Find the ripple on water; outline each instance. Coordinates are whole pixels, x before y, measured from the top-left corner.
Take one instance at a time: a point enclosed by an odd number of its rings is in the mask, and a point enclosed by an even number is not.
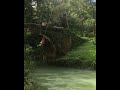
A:
[[[39,86],[40,90],[96,90],[96,72],[94,71],[81,70],[77,69],[73,69],[57,68],[38,68],[32,73],[31,74],[32,78],[36,81]]]

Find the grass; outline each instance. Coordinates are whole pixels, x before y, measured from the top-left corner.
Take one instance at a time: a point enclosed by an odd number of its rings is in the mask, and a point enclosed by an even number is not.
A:
[[[84,41],[84,39],[87,40],[86,42],[82,43],[76,42],[76,47],[77,45],[76,49],[75,47],[70,51],[66,53],[66,55],[57,60],[57,63],[61,65],[73,67],[85,68],[89,68],[96,69],[96,45],[91,42],[91,40],[87,38],[82,38]]]
[[[72,50],[65,55],[64,58],[78,58],[82,60],[86,60],[93,61],[94,60],[95,62],[96,58],[96,49],[95,45],[91,42],[87,42],[78,47]]]

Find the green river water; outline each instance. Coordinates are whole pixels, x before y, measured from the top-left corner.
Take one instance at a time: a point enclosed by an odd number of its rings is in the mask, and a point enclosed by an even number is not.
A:
[[[34,69],[31,74],[32,78],[37,85],[39,89],[37,90],[96,90],[96,71],[86,70],[75,69],[69,68],[53,67],[38,67]]]

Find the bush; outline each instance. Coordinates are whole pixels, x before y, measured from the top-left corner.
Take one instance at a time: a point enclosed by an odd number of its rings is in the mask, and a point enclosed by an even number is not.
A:
[[[91,32],[86,35],[86,36],[90,38],[91,38],[95,37],[94,32]]]
[[[96,37],[92,38],[88,40],[93,43],[95,46],[96,44]]]
[[[25,45],[24,48],[24,90],[34,90],[31,88],[33,88],[31,84],[30,77],[29,76],[30,70],[32,63],[31,62],[31,58],[30,54],[29,54],[32,49],[29,45]]]

